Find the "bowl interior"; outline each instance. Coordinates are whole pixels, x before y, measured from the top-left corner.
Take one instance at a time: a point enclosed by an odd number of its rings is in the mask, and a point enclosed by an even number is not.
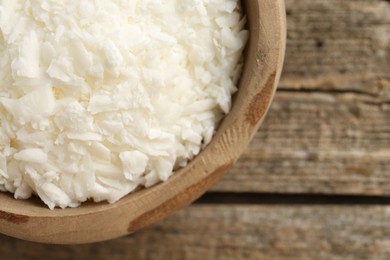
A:
[[[256,132],[268,109],[276,88],[280,75],[284,56],[285,40],[285,12],[283,0],[243,0],[243,4],[248,20],[250,35],[249,45],[247,46],[245,64],[238,92],[235,96],[231,112],[225,117],[211,143],[186,167],[177,171],[167,182],[131,194],[114,204],[100,203],[84,203],[81,207],[73,209],[61,209],[49,210],[36,197],[28,200],[14,200],[11,194],[0,193],[0,233],[15,237],[38,242],[66,244],[94,242],[110,239],[130,233],[154,223],[162,218],[167,216],[188,205],[202,194],[211,186],[220,179],[227,170],[238,158]]]

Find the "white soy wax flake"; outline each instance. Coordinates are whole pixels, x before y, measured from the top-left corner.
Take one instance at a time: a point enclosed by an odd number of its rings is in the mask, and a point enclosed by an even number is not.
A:
[[[133,1],[48,0],[42,1],[20,0],[0,0],[0,66],[0,182],[0,192],[13,192],[16,199],[26,199],[35,194],[51,209],[58,207],[76,207],[86,200],[114,202],[131,192],[140,188],[147,188],[170,178],[176,169],[186,166],[211,140],[219,121],[230,111],[231,96],[237,89],[236,83],[242,67],[242,53],[249,34],[244,28],[246,21],[241,9],[239,0],[155,0]]]

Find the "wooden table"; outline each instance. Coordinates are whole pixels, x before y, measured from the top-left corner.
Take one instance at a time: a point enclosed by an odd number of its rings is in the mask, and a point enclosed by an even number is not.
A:
[[[216,187],[192,206],[148,229],[116,240],[91,245],[53,246],[31,243],[0,235],[0,259],[31,258],[83,259],[93,255],[95,259],[294,259],[390,259],[390,1],[380,0],[286,0],[288,17],[288,41],[286,63],[279,90],[267,119],[246,152],[236,165]]]

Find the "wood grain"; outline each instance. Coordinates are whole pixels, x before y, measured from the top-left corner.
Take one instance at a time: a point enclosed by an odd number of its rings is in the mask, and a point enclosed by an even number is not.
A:
[[[389,99],[390,93],[390,1],[375,0],[286,0],[288,25],[288,34],[286,60],[281,85],[286,88],[297,89],[357,91],[385,97]]]
[[[218,191],[252,192],[323,193],[356,194],[390,194],[390,105],[375,97],[361,94],[341,93],[343,94],[325,93],[279,92],[276,96],[272,107],[261,129],[257,134],[248,148],[234,167],[226,174],[224,178],[213,190]]]
[[[133,235],[112,241],[95,244],[72,246],[47,246],[0,236],[0,255],[5,259],[85,259],[92,256],[96,259],[170,259],[175,260],[190,259],[220,259],[229,260],[252,259],[256,260],[267,259],[338,259],[342,260],[375,259],[390,259],[390,253],[390,207],[366,206],[260,206],[253,205],[249,206],[215,206],[193,206],[162,222],[148,229]]]

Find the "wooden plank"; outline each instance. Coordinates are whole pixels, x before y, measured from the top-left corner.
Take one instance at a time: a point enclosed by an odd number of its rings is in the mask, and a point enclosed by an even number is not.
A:
[[[256,192],[321,193],[357,194],[375,194],[390,195],[390,102],[364,94],[331,94],[323,93],[279,92],[265,122],[242,157],[213,190],[217,191]]]
[[[37,244],[0,236],[0,255],[5,259],[85,259],[92,256],[96,259],[197,259],[257,259],[374,259],[390,259],[390,207],[368,206],[265,206],[258,205],[246,206],[220,206],[198,205],[189,208],[151,228],[130,236],[107,242],[86,245],[64,246],[57,246]]]
[[[288,17],[288,42],[285,66],[280,89],[268,117],[246,152],[218,186],[214,187],[214,191],[317,193],[361,194],[373,195],[377,194],[390,195],[390,15],[390,1],[336,0],[286,0]]]
[[[288,27],[288,35],[286,59],[284,71],[281,83],[283,87],[294,89],[351,90],[390,97],[390,1],[376,0],[350,0],[346,1],[336,0],[286,0]]]

